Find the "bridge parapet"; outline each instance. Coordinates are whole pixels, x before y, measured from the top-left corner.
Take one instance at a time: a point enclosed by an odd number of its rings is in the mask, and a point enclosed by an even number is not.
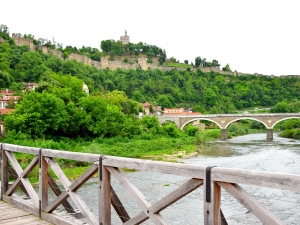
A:
[[[221,129],[227,129],[228,126],[232,123],[239,120],[245,119],[254,120],[259,122],[263,124],[268,129],[273,129],[276,124],[281,121],[288,119],[296,118],[300,118],[300,113],[279,113],[257,114],[251,114],[247,113],[247,114],[243,113],[245,114],[211,114],[195,116],[169,116],[165,117],[163,116],[159,117],[159,121],[163,121],[169,120],[173,121],[182,129],[189,123],[194,121],[197,120],[207,120],[216,123],[220,128]]]

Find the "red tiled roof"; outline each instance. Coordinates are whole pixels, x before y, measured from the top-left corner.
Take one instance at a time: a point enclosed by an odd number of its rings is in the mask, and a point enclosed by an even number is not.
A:
[[[1,108],[0,109],[0,114],[11,114],[14,110],[15,112],[15,109]]]
[[[14,91],[10,90],[0,90],[1,94],[4,95],[13,95],[14,93]]]
[[[171,115],[176,116],[196,116],[201,115],[201,112],[174,112],[172,113],[164,113],[163,116],[173,116]]]
[[[153,105],[147,102],[146,102],[142,104],[144,107],[149,107]]]
[[[7,96],[4,98],[0,98],[0,101],[6,101],[6,102],[11,100],[15,100],[15,101],[19,100],[20,96]]]

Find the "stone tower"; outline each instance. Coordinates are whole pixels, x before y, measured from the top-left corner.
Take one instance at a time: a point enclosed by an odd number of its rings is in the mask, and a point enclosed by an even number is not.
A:
[[[121,40],[122,44],[128,44],[129,42],[129,36],[127,36],[127,30],[125,30],[125,35],[120,37],[120,42]]]

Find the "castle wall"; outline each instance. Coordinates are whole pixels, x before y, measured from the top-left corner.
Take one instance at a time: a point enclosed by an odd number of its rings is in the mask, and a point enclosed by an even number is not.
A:
[[[59,57],[57,58],[63,59],[63,53],[60,51],[53,49],[48,49],[48,53],[53,54],[53,55]]]
[[[121,58],[118,60],[113,61],[109,61],[107,57],[101,57],[101,62],[92,60],[86,56],[75,53],[71,53],[66,60],[76,59],[76,61],[84,63],[84,64],[96,67],[98,69],[104,69],[108,68],[114,70],[118,68],[129,69],[133,69],[140,68],[144,70],[148,70],[149,69],[153,70],[155,69],[159,69],[165,72],[173,69],[182,70],[186,69],[178,67],[173,67],[157,66],[158,62],[158,58],[153,57],[153,63],[151,64],[147,63],[147,58],[144,57],[138,58],[138,63],[128,64],[130,63],[124,63]],[[259,77],[262,76],[266,76],[274,79],[274,75],[269,76],[261,74],[251,74],[243,73],[235,71],[233,72],[229,72],[223,71],[218,68],[212,67],[207,67],[205,68],[199,68],[204,72],[208,72],[213,71],[222,74],[226,75],[243,76],[255,76]],[[31,51],[35,51],[36,47],[31,39],[22,38],[13,32],[12,37],[16,44],[20,46],[24,45],[28,45]],[[52,54],[56,56],[61,59],[63,59],[63,53],[57,50],[53,49],[49,49],[44,46],[38,46],[44,54]],[[286,75],[282,76],[276,76],[279,78],[283,78],[287,77],[294,78],[300,78],[300,75]],[[0,36],[0,43],[6,41]],[[130,59],[134,59],[137,57],[129,57]],[[192,68],[193,71],[197,69]],[[129,41],[129,36],[127,36],[127,37]]]
[[[28,45],[30,51],[34,51],[36,50],[36,46],[33,44],[33,40],[24,38],[18,36],[17,34],[13,33],[12,35],[13,41],[14,39],[15,44],[20,45],[18,46]]]

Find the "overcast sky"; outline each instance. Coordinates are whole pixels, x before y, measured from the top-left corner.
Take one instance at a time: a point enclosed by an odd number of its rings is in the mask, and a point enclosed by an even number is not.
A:
[[[156,0],[147,1],[139,0],[103,0],[69,1],[53,0],[49,1],[37,0],[17,0],[13,1],[1,1],[0,8],[0,23],[8,26],[11,33],[32,34],[37,38],[53,39],[63,45],[100,47],[101,40],[111,39],[118,40],[126,29],[132,43],[144,42],[148,44],[153,44],[166,50],[168,59],[173,56],[182,62],[186,59],[190,62],[199,56],[210,61],[217,59],[223,68],[228,62],[231,69],[246,73],[260,73],[268,75],[300,75],[300,0],[174,0],[170,1]]]

